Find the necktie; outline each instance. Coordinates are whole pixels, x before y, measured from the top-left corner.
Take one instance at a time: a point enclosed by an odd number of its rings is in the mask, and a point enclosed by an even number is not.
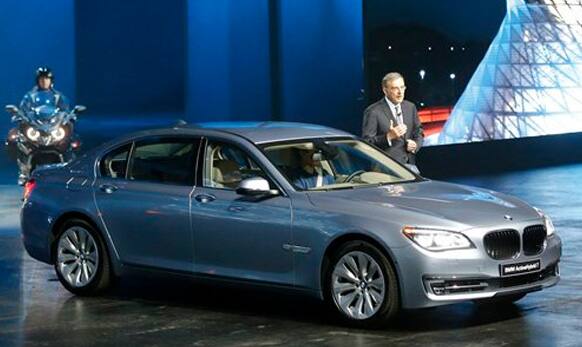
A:
[[[403,118],[402,113],[401,106],[402,105],[399,104],[395,105],[396,120],[398,125],[404,124],[403,123]]]

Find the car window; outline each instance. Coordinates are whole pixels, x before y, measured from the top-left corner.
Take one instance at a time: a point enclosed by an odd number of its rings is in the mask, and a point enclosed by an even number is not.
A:
[[[265,155],[281,172],[297,190],[324,190],[352,188],[358,186],[401,183],[413,181],[417,178],[401,165],[397,163],[384,154],[363,142],[355,140],[337,140],[323,141],[318,139],[304,142],[287,142],[268,144],[263,147]]]
[[[232,190],[236,189],[242,180],[254,177],[261,177],[266,179],[273,190],[275,186],[265,173],[256,163],[253,159],[242,150],[234,145],[213,141],[209,141],[206,148],[204,161],[203,184],[204,187],[225,189]]]
[[[100,172],[102,177],[117,178],[126,178],[126,173],[127,163],[128,157],[132,144],[130,143],[114,150],[104,156],[100,163]]]
[[[166,184],[183,185],[194,185],[195,177],[195,166],[199,145],[199,141],[195,139],[163,139],[155,142],[151,142],[136,143],[133,151],[128,175],[128,179],[132,180],[153,182]]]

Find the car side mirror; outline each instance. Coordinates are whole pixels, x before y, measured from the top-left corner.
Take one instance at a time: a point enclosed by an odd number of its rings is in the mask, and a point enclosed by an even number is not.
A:
[[[271,189],[267,180],[261,177],[252,177],[254,178],[249,178],[242,181],[240,183],[236,190],[237,194],[249,196],[274,196],[279,195],[279,191],[275,189]]]
[[[6,112],[7,112],[14,115],[18,113],[19,111],[18,107],[17,107],[14,105],[6,105],[5,108]]]
[[[76,105],[73,110],[73,113],[78,114],[84,112],[86,109],[86,107],[82,105]]]

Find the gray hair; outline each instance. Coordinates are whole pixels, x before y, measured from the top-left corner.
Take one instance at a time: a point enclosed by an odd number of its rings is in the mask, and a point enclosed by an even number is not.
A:
[[[404,78],[400,73],[396,72],[390,72],[383,77],[382,82],[382,86],[386,86],[388,83],[388,82],[399,79],[403,79],[404,81]]]

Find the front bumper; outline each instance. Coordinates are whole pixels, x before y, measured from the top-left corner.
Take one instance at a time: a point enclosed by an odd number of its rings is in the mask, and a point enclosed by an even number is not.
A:
[[[423,282],[428,298],[433,301],[444,302],[480,299],[520,293],[524,293],[542,290],[544,288],[552,286],[559,282],[559,264],[553,264],[542,270],[532,273],[507,277],[475,277],[469,276],[465,277],[453,276],[426,276]]]
[[[547,238],[546,248],[539,254],[534,256],[525,256],[521,254],[516,258],[504,260],[495,260],[490,258],[479,245],[473,249],[442,252],[432,252],[426,251],[414,245],[394,250],[400,283],[401,295],[403,308],[423,308],[470,300],[490,298],[500,296],[537,291],[557,284],[560,278],[559,265],[561,254],[561,240],[557,234]],[[535,261],[540,261],[540,270],[511,276],[501,276],[500,267],[504,265]]]

